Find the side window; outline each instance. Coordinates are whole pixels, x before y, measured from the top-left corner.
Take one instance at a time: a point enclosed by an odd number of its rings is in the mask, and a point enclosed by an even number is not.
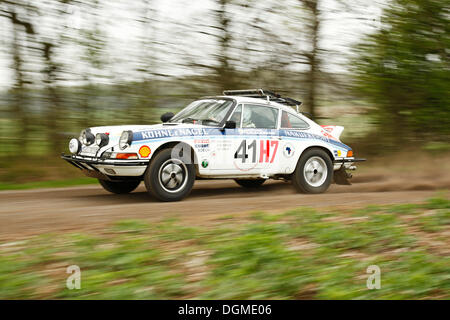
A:
[[[241,123],[242,107],[242,105],[238,105],[232,115],[229,120],[231,121],[235,121],[236,123],[236,127],[239,128]]]
[[[242,116],[242,128],[256,128],[277,129],[278,109],[274,108],[257,105],[245,105]]]
[[[303,120],[301,118],[287,112],[285,111],[282,112],[281,121],[281,128],[303,129],[305,129],[309,128],[309,125]]]

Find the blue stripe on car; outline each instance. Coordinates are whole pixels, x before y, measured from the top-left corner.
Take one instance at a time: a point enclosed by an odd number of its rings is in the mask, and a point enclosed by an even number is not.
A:
[[[174,128],[172,129],[155,129],[137,132],[133,132],[133,142],[140,142],[152,140],[158,140],[176,137],[202,137],[206,136],[211,137],[215,136],[220,137],[246,137],[250,136],[254,137],[265,136],[278,136],[290,138],[294,140],[302,139],[303,140],[319,140],[348,150],[352,150],[350,147],[338,141],[330,139],[324,136],[296,130],[280,129],[281,130],[271,129],[256,129],[252,128],[240,129],[226,129],[226,135],[224,130],[213,128]]]

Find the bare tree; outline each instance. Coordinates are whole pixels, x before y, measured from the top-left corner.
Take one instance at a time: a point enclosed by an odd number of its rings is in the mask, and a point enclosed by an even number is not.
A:
[[[28,141],[27,137],[30,127],[29,115],[27,111],[27,105],[24,90],[29,81],[26,77],[26,72],[24,66],[23,50],[26,42],[31,37],[35,35],[35,31],[33,26],[30,22],[23,18],[17,13],[17,9],[26,9],[25,5],[21,3],[14,3],[7,1],[3,1],[8,5],[5,7],[0,7],[0,15],[9,19],[11,23],[12,28],[11,51],[13,60],[12,69],[14,72],[14,83],[11,92],[13,97],[12,108],[14,115],[18,122],[19,132],[18,132],[22,148],[26,153],[28,149]]]
[[[99,76],[99,71],[106,65],[104,50],[106,44],[105,35],[100,27],[100,11],[102,7],[99,0],[82,0],[77,2],[78,7],[82,13],[82,17],[85,25],[78,31],[77,43],[82,49],[82,54],[81,58],[84,68],[81,72],[80,77],[83,83],[83,88],[81,88],[81,99],[79,99],[81,114],[81,126],[88,127],[91,123],[95,122],[95,115],[93,104],[95,98],[95,93],[94,78]]]
[[[68,10],[72,2],[71,0],[56,0],[50,3],[51,9],[45,12],[59,18],[45,29],[43,34],[38,41],[40,45],[44,66],[42,70],[43,80],[47,94],[46,108],[46,118],[48,138],[51,147],[51,151],[55,153],[60,153],[62,142],[64,137],[62,133],[62,127],[64,120],[62,115],[64,107],[62,103],[62,97],[58,85],[64,71],[61,64],[56,61],[56,50],[64,45],[65,34],[68,28],[66,21]]]
[[[56,81],[57,81],[57,75],[59,71],[59,65],[54,60],[54,44],[47,42],[43,42],[43,56],[45,60],[45,67],[43,71],[45,78],[43,80],[46,86],[48,99],[47,104],[47,112],[46,120],[47,124],[48,140],[50,143],[52,152],[59,153],[62,139],[60,129],[62,119],[61,116],[62,107]]]
[[[304,54],[308,61],[309,69],[307,75],[307,94],[305,103],[308,108],[309,112],[313,118],[316,116],[316,103],[318,83],[318,73],[320,69],[319,47],[318,45],[320,28],[321,26],[321,14],[319,8],[319,0],[299,0],[309,12],[309,21],[307,25],[310,42],[310,51],[304,53]]]
[[[157,72],[156,54],[157,50],[156,28],[157,20],[157,13],[154,0],[142,0],[141,15],[139,19],[141,23],[143,34],[140,40],[140,45],[142,54],[140,58],[139,65],[137,70],[141,75],[141,82],[139,87],[140,91],[137,94],[137,120],[144,122],[148,119],[152,109],[155,107],[155,96],[156,92],[155,79]]]
[[[229,54],[231,39],[232,38],[230,28],[230,19],[228,16],[227,8],[230,4],[230,0],[217,0],[218,9],[216,10],[217,22],[217,29],[221,32],[218,38],[219,44],[218,61],[219,63],[216,72],[219,84],[220,89],[223,90],[233,88],[234,84],[234,79],[233,70],[230,64],[230,59]]]

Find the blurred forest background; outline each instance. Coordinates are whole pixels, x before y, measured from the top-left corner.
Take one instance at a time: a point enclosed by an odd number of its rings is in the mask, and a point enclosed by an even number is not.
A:
[[[373,155],[405,147],[441,151],[450,150],[450,2],[446,0],[351,0],[267,0],[263,1],[215,0],[187,1],[137,0],[133,1],[79,0],[0,1],[0,182],[16,183],[65,177],[69,169],[57,156],[67,149],[68,137],[77,136],[82,129],[91,126],[122,124],[158,123],[160,115],[167,111],[177,111],[199,96],[220,94],[225,89],[267,88],[303,101],[303,110],[309,112],[322,124],[345,125],[343,141],[354,145],[358,155]]]

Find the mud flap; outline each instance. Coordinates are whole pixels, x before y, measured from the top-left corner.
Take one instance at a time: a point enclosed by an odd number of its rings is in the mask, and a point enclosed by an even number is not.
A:
[[[353,176],[349,173],[347,173],[343,165],[342,167],[338,170],[334,171],[334,182],[339,185],[351,185],[351,182],[348,180]]]

